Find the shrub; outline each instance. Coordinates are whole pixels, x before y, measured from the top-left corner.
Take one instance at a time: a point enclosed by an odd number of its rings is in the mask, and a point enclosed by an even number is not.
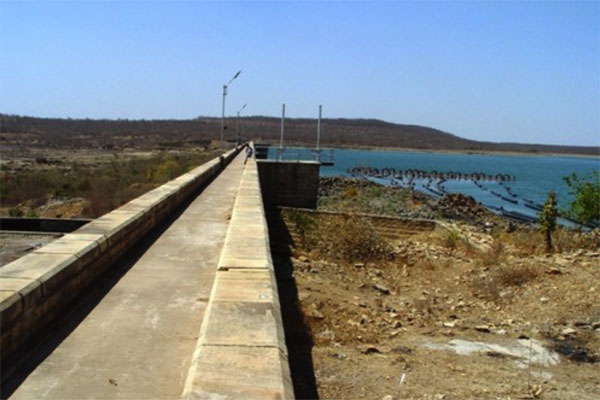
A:
[[[548,196],[546,203],[544,204],[542,212],[540,214],[540,230],[544,236],[546,251],[547,252],[553,251],[552,238],[552,234],[556,229],[557,226],[556,221],[558,214],[556,207],[556,197],[555,192],[551,191]]]
[[[495,277],[499,283],[505,286],[520,286],[537,278],[540,274],[539,270],[527,264],[523,264],[508,267],[510,266],[503,265],[494,273]]]
[[[357,197],[358,193],[356,186],[352,185],[347,185],[344,192],[344,197],[347,198]]]
[[[299,236],[303,247],[311,247],[317,244],[318,240],[317,224],[314,217],[303,212],[295,210],[288,210],[285,214],[290,222],[292,223],[296,232]]]
[[[16,207],[14,207],[9,209],[8,213],[10,217],[23,217],[24,213],[23,212],[20,208]]]
[[[375,259],[382,259],[391,254],[391,248],[387,242],[381,238],[371,223],[367,220],[356,217],[345,217],[341,219],[335,219],[329,224],[322,227],[321,233],[321,237],[327,246],[327,251],[332,258],[342,259],[349,261],[365,261]]]
[[[570,189],[570,194],[575,197],[570,204],[568,209],[564,210],[567,215],[584,225],[592,223],[600,223],[600,172],[596,171],[581,178],[574,173],[570,176],[563,177],[563,179]]]
[[[555,249],[560,252],[568,252],[582,249],[593,250],[600,248],[600,231],[598,230],[587,232],[578,232],[567,229],[557,229],[554,239]]]
[[[300,243],[307,251],[318,250],[322,254],[333,259],[349,261],[364,261],[382,259],[392,255],[392,250],[388,243],[380,237],[378,233],[368,220],[352,216],[322,216],[318,219],[302,211],[288,210],[285,214],[288,220],[294,227],[296,232],[300,238]]]
[[[460,239],[460,235],[455,231],[452,231],[448,232],[445,238],[444,244],[446,248],[452,249],[452,250],[456,248],[458,243]]]

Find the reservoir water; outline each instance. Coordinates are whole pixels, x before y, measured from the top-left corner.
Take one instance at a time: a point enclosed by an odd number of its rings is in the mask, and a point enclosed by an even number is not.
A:
[[[550,191],[556,191],[559,207],[566,207],[571,197],[568,193],[569,189],[562,178],[575,173],[581,177],[594,171],[600,171],[600,159],[570,156],[502,155],[439,153],[344,149],[334,149],[334,166],[321,166],[320,176],[350,176],[348,170],[357,166],[376,168],[392,167],[396,170],[418,169],[426,171],[473,173],[482,173],[487,175],[506,174],[514,176],[515,180],[505,184],[519,200],[516,205],[492,194],[491,191],[510,197],[504,187],[495,182],[480,181],[480,184],[489,190],[483,190],[470,180],[448,180],[442,184],[447,193],[458,192],[472,196],[484,205],[512,210],[533,216],[537,215],[537,211],[525,207],[522,199],[526,199],[538,204],[544,203]],[[282,158],[309,160],[313,157],[308,149],[297,149]],[[423,191],[425,182],[416,180],[416,188]],[[276,148],[270,148],[269,158],[277,158]],[[389,179],[371,179],[389,185]]]

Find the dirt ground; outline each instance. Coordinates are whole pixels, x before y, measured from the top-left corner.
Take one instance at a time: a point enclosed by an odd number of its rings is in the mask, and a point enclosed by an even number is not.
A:
[[[379,224],[369,218],[342,217],[338,223],[317,214],[283,209],[280,230],[271,226],[276,268],[288,264],[289,274],[279,273],[280,292],[293,292],[293,298],[281,298],[296,394],[300,398],[343,399],[596,399],[600,398],[600,254],[597,232],[578,236],[572,231],[557,238],[557,252],[549,256],[540,250],[541,236],[534,228],[520,227],[510,233],[506,232],[507,224],[494,222],[495,227],[455,220],[445,220],[444,227],[415,229],[398,219],[395,234],[392,222],[383,230],[371,229]],[[374,251],[361,254],[345,252],[345,245],[356,248],[368,236],[376,236],[376,243],[365,241],[362,247]],[[283,233],[286,229],[288,234],[286,253]]]

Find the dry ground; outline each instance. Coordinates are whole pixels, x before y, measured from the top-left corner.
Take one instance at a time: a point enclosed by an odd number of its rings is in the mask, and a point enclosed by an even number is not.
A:
[[[439,228],[394,239],[378,237],[376,243],[364,242],[365,253],[346,257],[343,237],[351,237],[347,245],[356,247],[366,232],[377,237],[368,220],[333,222],[311,224],[292,212],[286,211],[285,219],[294,243],[291,249],[294,279],[297,289],[297,306],[313,344],[311,355],[318,396],[325,399],[357,398],[504,399],[538,398],[551,399],[600,399],[600,252],[597,247],[598,237],[582,239],[575,234],[560,238],[564,251],[547,256],[538,250],[539,235],[536,231],[519,229],[511,234],[454,221],[450,231]]]

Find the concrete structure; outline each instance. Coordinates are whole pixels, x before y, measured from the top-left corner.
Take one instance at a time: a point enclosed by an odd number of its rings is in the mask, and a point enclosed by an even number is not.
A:
[[[270,251],[267,226],[264,212],[256,162],[252,160],[247,163],[236,199],[210,299],[183,395],[183,399],[293,399],[293,389],[291,381],[275,276]]]
[[[310,161],[288,161],[266,160],[257,160],[263,196],[266,204],[271,205],[307,208],[316,208],[318,194],[320,162]]]
[[[19,358],[32,346],[39,347],[42,341],[47,347],[28,376],[12,377],[13,385],[7,384],[12,398],[175,398],[181,395],[189,398],[293,398],[280,314],[256,165],[253,160],[243,165],[243,157],[232,151],[150,192],[0,269],[2,341],[2,380],[17,368]],[[215,179],[161,235],[136,254],[120,257],[141,238],[213,179]],[[83,296],[89,286],[108,269],[115,271],[110,280],[100,284],[97,295]],[[77,311],[68,324],[56,325],[55,317],[70,309]],[[48,326],[55,330],[47,341]],[[77,308],[74,300],[85,304]],[[232,160],[231,167],[224,168]]]

